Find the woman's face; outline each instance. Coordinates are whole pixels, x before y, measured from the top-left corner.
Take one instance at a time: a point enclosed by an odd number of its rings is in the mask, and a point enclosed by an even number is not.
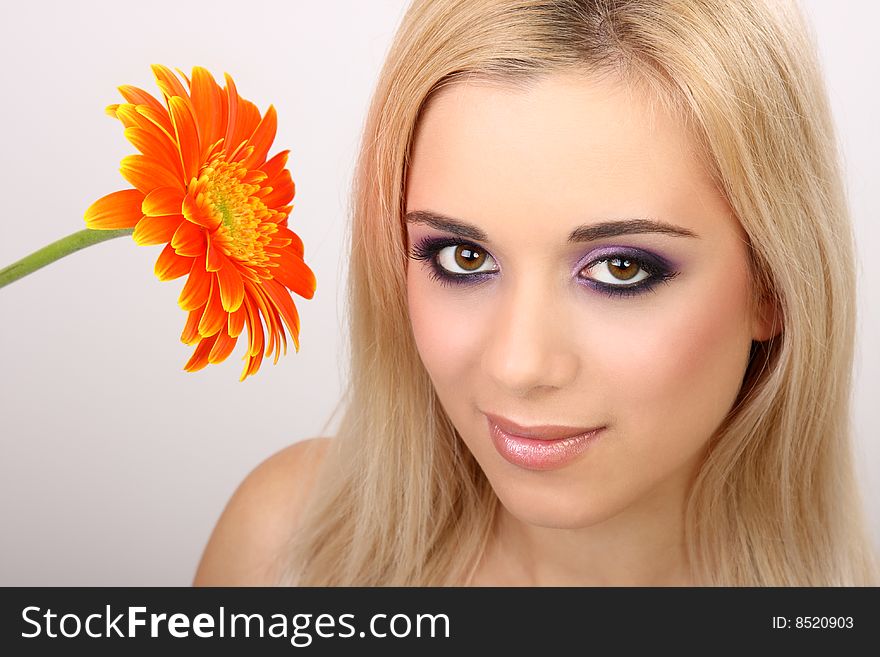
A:
[[[648,508],[673,494],[678,500],[694,474],[708,441],[731,408],[745,373],[751,341],[770,337],[751,311],[746,236],[701,164],[692,139],[673,118],[641,91],[610,79],[554,74],[526,90],[464,82],[444,89],[423,113],[414,143],[407,184],[406,205],[410,257],[407,276],[409,310],[418,351],[443,406],[507,510],[522,521],[545,527],[570,528],[590,526],[636,504]],[[511,438],[493,430],[486,413],[522,426],[564,425],[570,434],[601,428],[584,439],[548,441]]]

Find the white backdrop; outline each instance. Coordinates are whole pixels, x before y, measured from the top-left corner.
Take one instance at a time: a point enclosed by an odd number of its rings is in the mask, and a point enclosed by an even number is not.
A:
[[[160,283],[151,272],[161,247],[138,247],[128,238],[115,239],[74,254],[0,290],[0,548],[0,585],[189,585],[204,544],[227,499],[244,476],[263,459],[291,442],[336,430],[332,416],[344,372],[342,324],[346,267],[343,238],[355,149],[373,86],[406,0],[250,1],[59,2],[7,3],[0,14],[3,146],[0,150],[0,267],[83,227],[82,213],[95,198],[128,186],[118,173],[119,159],[135,151],[123,138],[121,124],[103,114],[104,105],[120,101],[115,86],[130,83],[158,94],[148,65],[159,62],[188,72],[194,64],[207,67],[220,81],[225,70],[234,77],[240,93],[263,110],[272,102],[280,115],[274,151],[291,148],[290,169],[298,189],[289,225],[304,239],[306,260],[319,281],[312,301],[294,297],[302,320],[300,353],[291,348],[275,367],[268,358],[257,375],[239,384],[243,341],[225,362],[192,374],[181,371],[192,350],[178,341],[186,316],[175,303],[184,279]],[[804,4],[814,18],[845,154],[860,255],[860,334],[855,402],[859,465],[874,533],[880,536],[880,403],[880,309],[880,270],[870,257],[880,249],[876,153],[880,152],[877,126],[879,59],[870,44],[880,11],[873,2],[842,4],[811,0]]]

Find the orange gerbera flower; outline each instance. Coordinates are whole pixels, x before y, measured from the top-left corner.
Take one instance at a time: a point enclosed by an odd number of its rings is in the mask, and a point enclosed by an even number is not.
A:
[[[205,68],[194,67],[191,81],[178,70],[186,86],[165,66],[155,65],[151,67],[166,105],[139,88],[125,85],[118,88],[127,102],[108,106],[107,113],[123,122],[126,138],[142,153],[123,158],[120,173],[134,188],[111,193],[92,204],[84,215],[88,229],[133,228],[133,240],[140,245],[166,244],[153,268],[160,281],[188,275],[177,303],[189,314],[180,340],[196,349],[183,369],[193,372],[229,356],[246,324],[248,333],[248,347],[240,381],[258,371],[263,358],[275,350],[274,363],[278,361],[282,341],[285,355],[288,346],[283,324],[287,326],[298,352],[299,317],[289,290],[311,299],[317,284],[313,273],[303,260],[303,241],[286,226],[296,188],[286,166],[289,150],[266,159],[276,132],[276,113],[271,104],[263,117],[255,105],[239,96],[231,76],[225,75],[226,86],[221,88]]]

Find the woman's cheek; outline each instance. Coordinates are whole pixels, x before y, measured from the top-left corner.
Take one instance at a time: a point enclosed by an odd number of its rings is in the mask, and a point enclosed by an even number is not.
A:
[[[740,388],[748,357],[750,339],[744,281],[728,275],[704,276],[698,285],[682,286],[672,295],[672,287],[664,290],[668,304],[657,303],[642,321],[629,323],[605,342],[603,361],[604,379],[612,396],[612,422],[618,420],[622,438],[645,441],[659,451],[668,450],[672,444],[684,449],[695,449],[706,441],[717,428],[729,410]]]
[[[462,317],[463,309],[469,306],[466,299],[458,298],[452,289],[441,286],[427,277],[409,273],[408,302],[414,336],[421,359],[429,375],[438,389],[443,390],[450,380],[454,380],[467,370],[467,362],[475,348],[481,327],[485,325],[479,313]]]

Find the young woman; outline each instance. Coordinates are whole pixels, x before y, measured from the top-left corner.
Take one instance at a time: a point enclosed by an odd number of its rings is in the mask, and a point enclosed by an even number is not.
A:
[[[416,0],[405,15],[381,75],[367,122],[354,188],[349,287],[351,371],[346,410],[337,436],[297,443],[258,466],[234,495],[212,535],[194,583],[198,584],[391,585],[876,585],[874,552],[862,519],[851,454],[849,400],[855,320],[853,246],[827,101],[812,42],[796,6],[774,0]]]

